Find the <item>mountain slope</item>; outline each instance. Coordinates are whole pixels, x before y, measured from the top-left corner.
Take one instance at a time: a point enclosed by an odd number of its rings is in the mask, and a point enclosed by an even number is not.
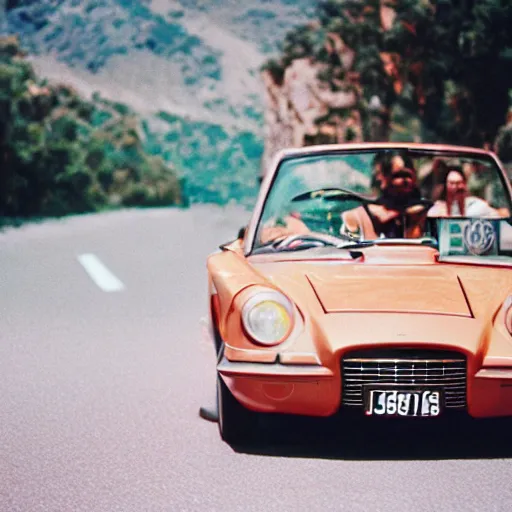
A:
[[[39,71],[50,78],[65,80],[85,89],[99,89],[104,96],[123,101],[142,111],[171,110],[175,113],[206,121],[216,118],[235,127],[258,129],[258,124],[247,111],[261,113],[261,83],[257,70],[271,52],[275,52],[287,29],[305,18],[302,7],[284,1],[271,3],[252,1],[240,3],[229,0],[206,2],[183,0],[54,0],[46,3],[35,0],[10,0],[5,29],[9,33],[19,33],[23,43],[34,56],[34,64]]]
[[[308,0],[245,1],[223,0],[47,0],[6,0],[6,16],[0,28],[3,34],[19,34],[22,45],[31,53],[30,61],[37,73],[51,82],[68,84],[85,97],[91,97],[97,90],[104,98],[124,103],[147,119],[144,132],[149,149],[174,166],[187,179],[189,200],[225,202],[231,197],[250,202],[256,193],[263,143],[263,87],[259,73],[260,66],[270,55],[278,53],[278,45],[289,28],[305,21],[311,9]],[[161,119],[171,114],[172,122]]]

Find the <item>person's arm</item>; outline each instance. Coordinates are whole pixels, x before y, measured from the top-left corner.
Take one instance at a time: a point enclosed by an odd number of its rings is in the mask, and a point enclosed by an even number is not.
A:
[[[436,201],[432,207],[428,210],[427,216],[430,217],[439,217],[446,216],[446,208],[445,204],[439,201]]]
[[[372,222],[367,213],[363,207],[359,207],[345,212],[341,214],[342,223],[339,234],[348,235],[358,240],[368,240],[377,238]]]

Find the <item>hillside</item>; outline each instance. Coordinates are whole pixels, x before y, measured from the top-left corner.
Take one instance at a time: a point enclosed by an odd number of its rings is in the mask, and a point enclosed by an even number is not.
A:
[[[165,110],[197,120],[210,122],[222,120],[223,124],[256,129],[259,125],[249,113],[253,110],[261,113],[261,83],[256,71],[270,52],[277,52],[277,45],[287,31],[305,17],[301,4],[306,7],[310,2],[273,2],[221,0],[206,2],[194,0],[55,0],[42,2],[38,0],[9,0],[4,30],[11,33],[19,33],[23,44],[34,57],[34,66],[47,77],[72,81],[74,86],[100,90],[105,97],[114,97],[143,113]]]
[[[97,91],[105,98],[126,104],[149,122],[145,131],[153,150],[186,177],[191,201],[210,200],[221,202],[233,195],[247,201],[254,197],[263,147],[263,86],[258,69],[268,57],[279,52],[279,43],[290,28],[305,20],[311,13],[310,1],[216,0],[205,2],[196,0],[7,0],[2,34],[19,34],[22,45],[31,54],[30,61],[38,75],[46,77],[53,83],[66,83],[89,99]],[[160,122],[160,113],[178,117],[173,123]],[[195,154],[198,143],[205,150],[199,155]],[[229,189],[231,179],[240,181]]]

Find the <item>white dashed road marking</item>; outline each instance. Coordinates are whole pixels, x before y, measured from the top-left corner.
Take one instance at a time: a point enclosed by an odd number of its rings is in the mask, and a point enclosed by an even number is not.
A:
[[[99,288],[106,292],[114,292],[123,290],[125,288],[123,283],[113,274],[109,270],[99,259],[98,257],[93,254],[83,254],[78,256],[78,260],[91,278]]]

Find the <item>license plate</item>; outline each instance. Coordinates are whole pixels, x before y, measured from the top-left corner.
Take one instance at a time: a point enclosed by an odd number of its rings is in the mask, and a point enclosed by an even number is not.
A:
[[[439,416],[441,412],[441,392],[437,390],[405,391],[407,390],[369,390],[367,395],[365,415],[390,416],[395,416],[432,417]]]

